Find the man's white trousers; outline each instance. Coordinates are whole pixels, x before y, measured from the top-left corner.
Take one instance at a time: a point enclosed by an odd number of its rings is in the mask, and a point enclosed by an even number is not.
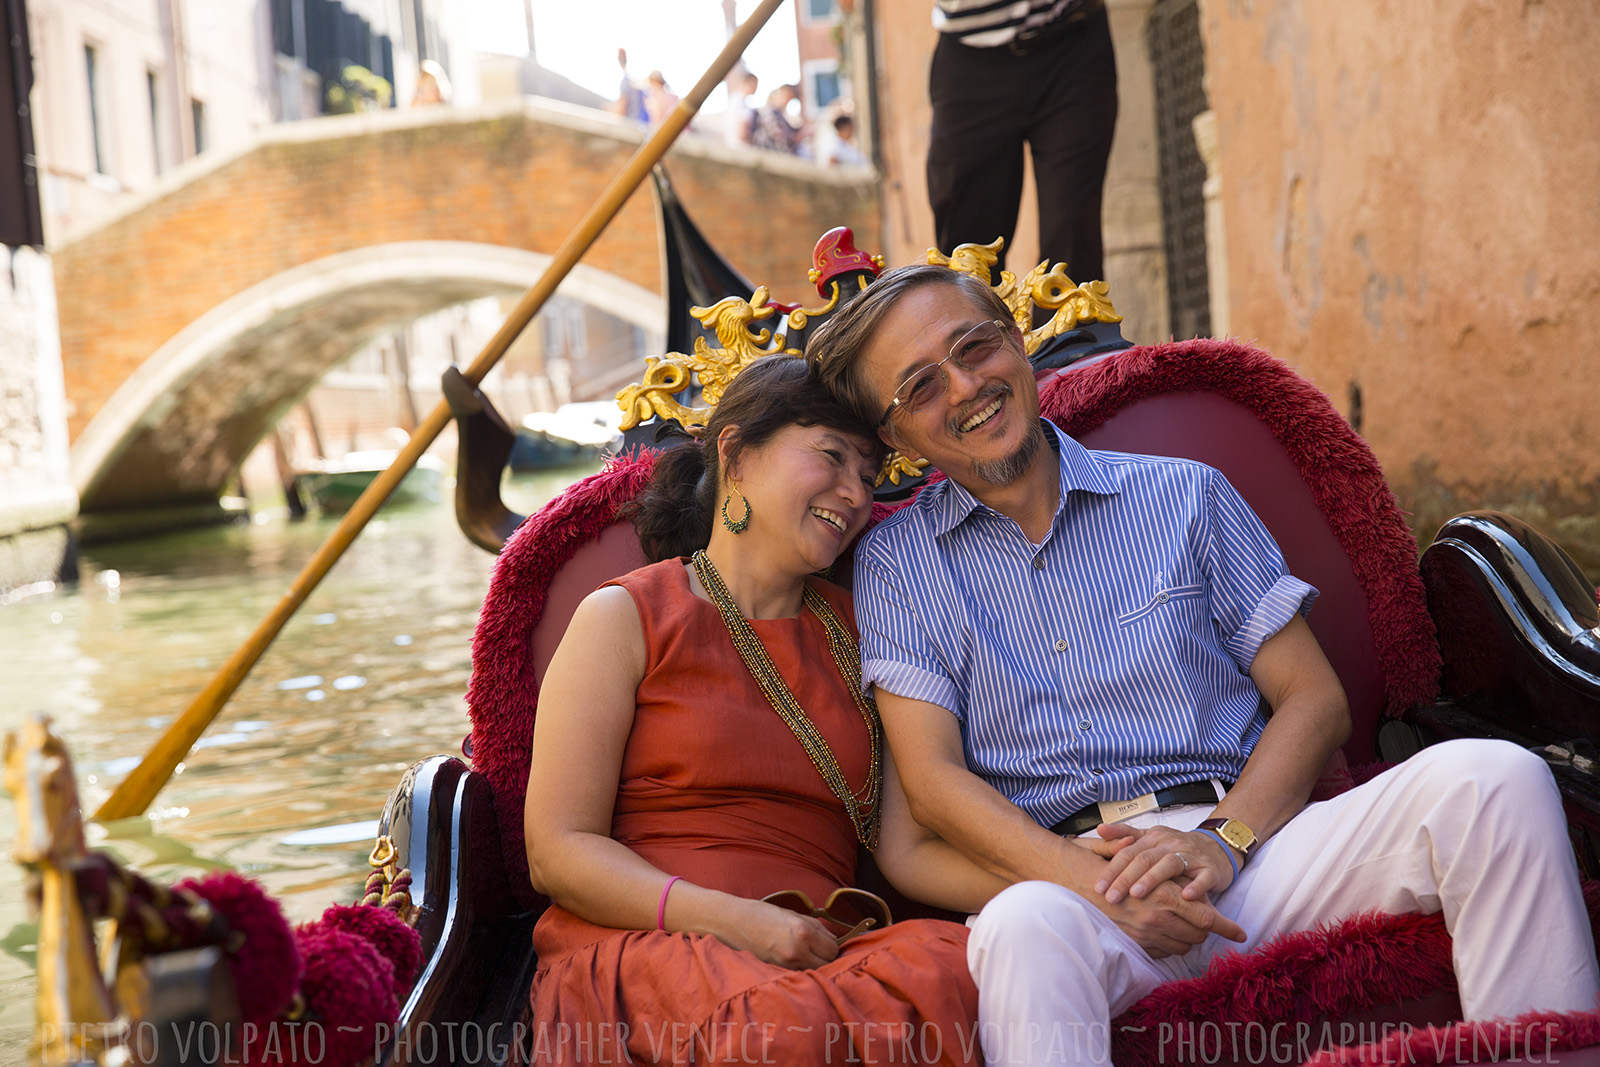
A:
[[[1595,1010],[1600,984],[1593,943],[1557,788],[1541,758],[1507,742],[1456,740],[1429,747],[1393,769],[1331,800],[1311,804],[1258,849],[1237,880],[1214,903],[1250,935],[1244,946],[1213,936],[1184,955],[1154,961],[1098,909],[1071,891],[1050,882],[1021,882],[1002,892],[971,920],[968,960],[980,992],[979,1027],[990,1064],[1108,1063],[1108,1023],[1164,981],[1200,975],[1217,953],[1249,950],[1274,937],[1368,911],[1442,913],[1453,938],[1453,959],[1465,1019],[1482,1020],[1539,1011]],[[1136,817],[1130,825],[1167,824],[1190,830],[1209,814],[1210,806],[1185,806]]]

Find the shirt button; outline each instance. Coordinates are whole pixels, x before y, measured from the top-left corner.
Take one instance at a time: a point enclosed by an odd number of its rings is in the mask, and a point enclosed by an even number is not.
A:
[[[1087,719],[1080,719],[1077,724],[1078,728],[1085,731],[1089,730],[1091,727],[1091,721]]]
[[[1164,591],[1157,594],[1155,598],[1156,602],[1160,604],[1164,604],[1168,602],[1169,598],[1169,594]]]
[[[1042,570],[1046,566],[1042,556],[1036,556],[1032,561],[1033,567],[1037,570]]]
[[[1055,643],[1054,647],[1057,652],[1063,652],[1067,650],[1068,646],[1068,642],[1064,639],[1058,639]]]
[[[1097,776],[1103,776],[1105,772],[1100,768],[1092,768],[1092,773]]]

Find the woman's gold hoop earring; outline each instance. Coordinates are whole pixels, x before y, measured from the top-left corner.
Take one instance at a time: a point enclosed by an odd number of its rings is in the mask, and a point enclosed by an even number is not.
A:
[[[751,515],[751,507],[747,498],[738,490],[737,486],[732,486],[732,492],[725,497],[721,510],[723,523],[730,532],[737,535],[744,532],[748,529]],[[733,494],[738,494],[743,505],[743,515],[736,520],[729,516],[729,506]]]

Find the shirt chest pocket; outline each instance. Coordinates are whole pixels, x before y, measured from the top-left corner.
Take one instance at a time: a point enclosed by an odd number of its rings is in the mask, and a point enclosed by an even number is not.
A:
[[[1146,603],[1132,611],[1118,616],[1117,621],[1119,626],[1128,627],[1137,624],[1154,616],[1158,620],[1175,611],[1179,607],[1202,598],[1205,592],[1204,586],[1199,584],[1168,587],[1155,592]]]

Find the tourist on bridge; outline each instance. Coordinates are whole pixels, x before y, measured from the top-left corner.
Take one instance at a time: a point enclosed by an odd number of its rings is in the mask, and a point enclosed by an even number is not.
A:
[[[618,98],[611,105],[612,112],[626,118],[645,124],[649,120],[645,104],[645,89],[628,73],[628,63],[626,49],[618,48],[617,56],[622,72]]]
[[[661,71],[653,69],[648,76],[644,97],[644,103],[648,125],[653,129],[663,124],[677,106],[680,99],[668,86]]]
[[[783,84],[770,93],[765,104],[757,110],[751,143],[759,148],[791,154],[798,153],[802,131],[790,121],[787,113],[789,104],[799,99],[798,87],[792,84]]]

